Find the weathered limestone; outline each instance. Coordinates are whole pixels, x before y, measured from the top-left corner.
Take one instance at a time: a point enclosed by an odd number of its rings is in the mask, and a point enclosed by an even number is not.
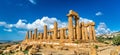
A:
[[[37,27],[34,31],[34,39],[37,40]]]
[[[25,39],[28,43],[29,35],[29,31],[27,31]]]
[[[30,31],[30,40],[32,40],[32,31]]]
[[[64,29],[62,27],[60,30],[60,41],[62,42],[64,39]]]
[[[79,33],[80,31],[80,37],[78,37],[81,41],[82,37],[82,25],[83,24],[79,23],[79,29],[80,27]],[[78,33],[78,35],[79,35],[79,34]]]
[[[44,25],[44,35],[43,39],[47,39],[47,25]]]
[[[82,40],[85,40],[85,31],[84,26],[84,22],[80,23],[82,24]]]
[[[94,30],[95,23],[93,22],[91,23],[92,27],[91,26],[92,32],[93,40],[96,41],[95,28]]]
[[[79,20],[77,20],[77,24],[76,28],[77,34],[77,40],[80,40],[80,31]]]
[[[85,34],[85,40],[88,41],[88,30],[87,29],[88,25],[86,24],[84,24],[85,28],[84,26]]]
[[[34,40],[34,34],[32,34],[32,40]]]
[[[53,40],[55,40],[57,38],[58,34],[57,29],[58,31],[58,27],[56,26],[58,26],[57,22],[54,22],[54,33]]]
[[[72,16],[70,15],[68,15],[68,33],[69,41],[71,41],[73,37],[73,29]]]
[[[89,38],[91,42],[93,39],[92,32],[92,28],[91,30],[92,27],[90,22],[89,25]]]

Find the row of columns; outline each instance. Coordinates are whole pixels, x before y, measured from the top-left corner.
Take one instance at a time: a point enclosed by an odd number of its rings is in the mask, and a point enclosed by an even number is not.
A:
[[[47,25],[44,25],[44,32],[42,33],[36,33],[38,32],[37,29],[35,29],[33,34],[32,31],[27,31],[25,39],[28,40],[28,39],[32,40],[36,40],[41,39],[42,40],[43,39],[44,40],[49,39],[53,40],[60,39],[60,40],[69,39],[69,41],[70,41],[74,40],[72,41],[77,40],[82,40],[86,41],[90,40],[91,41],[96,40],[95,33],[94,24],[95,26],[94,22],[93,22],[86,24],[84,22],[80,23],[77,24],[76,28],[72,26],[71,26],[67,29],[68,28],[62,28],[58,29],[57,25],[58,25],[56,21],[54,24],[54,29],[52,30],[47,30]],[[72,29],[69,28],[73,27],[72,28]],[[70,25],[72,24],[68,24]]]
[[[71,42],[75,40],[90,41],[88,40],[93,41],[95,41],[96,40],[95,29],[94,30],[95,23],[93,22],[86,23],[82,22],[80,24],[79,19],[79,17],[77,13],[71,10],[70,9],[68,16],[67,14],[68,20],[68,28],[58,28],[58,26],[57,22],[54,22],[54,28],[50,30],[47,30],[47,25],[44,25],[44,32],[43,33],[39,33],[38,35],[37,31],[38,33],[37,29],[35,29],[33,34],[32,31],[30,31],[27,32],[26,35],[25,39],[28,40],[28,39],[33,40],[35,40],[42,39],[40,40],[44,39],[42,40],[50,39],[55,40],[60,39],[61,40],[66,39],[70,40],[68,41]],[[73,17],[75,21],[75,25],[73,27],[73,19],[72,19]],[[29,32],[30,32],[30,39],[29,36]]]

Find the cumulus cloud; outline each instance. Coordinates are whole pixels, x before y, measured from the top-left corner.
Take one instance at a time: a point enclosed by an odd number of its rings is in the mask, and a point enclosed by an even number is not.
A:
[[[44,17],[40,19],[36,19],[33,23],[30,23],[26,24],[27,29],[32,29],[32,30],[36,28],[38,28],[38,30],[43,30],[44,25],[47,25],[48,29],[54,28],[53,27],[55,20],[58,24],[58,27],[62,27],[66,26],[66,23],[64,22],[59,21],[61,20],[57,20],[57,18],[51,17],[53,18],[46,17]]]
[[[6,24],[6,22],[2,21],[0,21],[0,26],[5,26]]]
[[[12,32],[12,29],[3,29],[3,30],[8,32]]]
[[[49,17],[45,16],[40,19],[37,19],[31,23],[27,22],[27,20],[20,19],[14,24],[7,24],[6,22],[0,23],[5,26],[4,27],[9,29],[9,31],[12,31],[10,30],[13,26],[14,27],[18,29],[23,29],[20,31],[17,32],[19,33],[24,33],[27,31],[21,31],[24,30],[34,30],[36,27],[39,31],[43,31],[44,25],[47,25],[48,29],[48,30],[53,28],[54,26],[54,22],[57,22],[58,24],[58,28],[67,27],[68,26],[68,22],[64,22],[54,17]],[[88,23],[88,22],[92,22],[94,21],[86,18],[84,18],[80,17],[80,20],[78,21]],[[4,29],[5,31],[7,30],[5,29]]]
[[[111,32],[111,31],[106,25],[104,22],[103,22],[99,23],[99,25],[97,27],[96,31],[97,35],[106,34],[110,34]]]
[[[80,20],[78,21],[86,23],[91,22],[92,22],[94,21],[86,18],[84,18],[80,17]]]
[[[19,19],[17,23],[13,25],[17,28],[25,28],[26,27],[26,23],[24,23],[28,21],[20,19]]]
[[[99,16],[103,15],[102,14],[102,12],[98,12],[94,15]]]
[[[36,4],[35,0],[29,0],[30,3],[35,4]]]
[[[18,31],[18,33],[26,34],[25,33],[27,32],[25,31]]]

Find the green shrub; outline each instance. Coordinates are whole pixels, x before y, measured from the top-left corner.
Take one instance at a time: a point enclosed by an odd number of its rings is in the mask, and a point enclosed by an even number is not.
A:
[[[117,36],[112,39],[114,40],[112,40],[114,45],[120,45],[120,36]]]
[[[28,54],[28,50],[22,51],[24,52],[24,54]]]
[[[98,45],[95,45],[95,48],[98,49]]]

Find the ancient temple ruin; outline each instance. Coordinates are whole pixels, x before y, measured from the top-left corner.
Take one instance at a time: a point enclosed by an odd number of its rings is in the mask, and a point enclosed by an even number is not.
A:
[[[74,11],[72,10],[71,9],[67,15],[68,19],[68,25],[66,29],[66,27],[64,28],[58,28],[58,26],[57,22],[54,22],[54,28],[49,30],[48,31],[47,25],[44,25],[43,29],[44,27],[44,32],[38,32],[36,27],[35,31],[34,29],[34,33],[31,31],[27,31],[25,39],[23,42],[24,43],[36,42],[35,41],[42,43],[43,42],[57,42],[64,43],[62,42],[66,43],[65,42],[69,43],[73,43],[74,41],[83,42],[91,42],[92,40],[92,42],[96,41],[95,28],[94,30],[95,23],[93,22],[83,23],[85,22],[79,22],[79,18],[80,20],[79,15]],[[75,20],[75,24],[73,24],[73,18]]]

